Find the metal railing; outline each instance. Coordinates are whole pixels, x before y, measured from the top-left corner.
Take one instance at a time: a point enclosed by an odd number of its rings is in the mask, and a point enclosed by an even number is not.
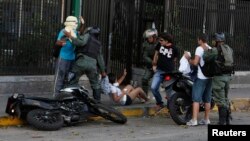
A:
[[[166,31],[174,34],[176,46],[182,51],[189,50],[193,53],[197,45],[196,36],[203,31],[211,36],[215,32],[221,31],[226,33],[227,38],[226,42],[234,49],[236,70],[246,71],[250,71],[250,37],[250,15],[250,2],[242,0],[82,0],[82,14],[86,21],[86,26],[98,25],[102,30],[100,38],[103,44],[103,51],[108,71],[118,74],[126,67],[131,77],[132,67],[142,67],[142,50],[141,45],[143,41],[142,37],[144,30],[151,27],[154,22],[158,32]],[[51,53],[53,43],[66,16],[72,14],[71,4],[71,0],[0,0],[0,75],[45,75],[54,73],[54,61]]]
[[[166,24],[165,28],[175,36],[176,46],[181,49],[181,54],[185,50],[190,50],[193,54],[197,44],[197,35],[200,33],[206,33],[211,37],[216,32],[224,32],[226,35],[226,43],[232,47],[234,51],[234,58],[237,71],[250,71],[250,55],[249,57],[250,49],[249,51],[250,43],[250,27],[248,23],[250,22],[250,1],[238,0],[175,0],[177,1],[170,0],[166,0],[169,5],[166,9]],[[211,42],[208,43],[211,45]]]
[[[48,1],[42,0],[0,0],[1,10],[0,18],[1,23],[0,32],[1,36],[0,41],[0,75],[34,75],[53,74],[53,66],[54,62],[51,53],[52,46],[61,25],[61,13],[62,5],[61,1],[57,0],[52,0]]]

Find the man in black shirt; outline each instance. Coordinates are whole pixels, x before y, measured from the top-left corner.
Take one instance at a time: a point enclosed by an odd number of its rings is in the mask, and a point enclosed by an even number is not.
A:
[[[159,43],[156,47],[155,49],[155,53],[154,58],[152,63],[155,74],[154,74],[152,82],[151,87],[152,92],[156,100],[156,106],[157,104],[156,110],[159,110],[163,108],[163,103],[161,95],[159,92],[159,89],[160,85],[164,78],[163,74],[167,72],[171,72],[175,70],[175,64],[176,64],[179,52],[177,48],[174,46],[173,41],[172,35],[169,34],[164,32],[159,35]],[[171,94],[172,90],[172,86],[169,86],[169,88],[166,88],[167,94],[169,97]]]

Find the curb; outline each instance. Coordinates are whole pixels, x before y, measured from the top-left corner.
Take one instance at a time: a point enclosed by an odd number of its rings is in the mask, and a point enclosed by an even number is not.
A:
[[[250,109],[250,98],[235,98],[237,99],[233,99],[232,102],[231,107],[232,111],[237,111],[246,112],[248,111],[249,113]]]
[[[0,117],[0,127],[10,126],[14,126],[23,125],[24,123],[22,120],[16,117],[6,116],[2,116],[4,117]]]
[[[161,111],[156,113],[155,109],[154,108],[154,104],[149,104],[145,105],[139,104],[141,105],[123,106],[116,106],[116,110],[117,109],[122,112],[125,116],[129,118],[132,117],[138,117],[157,116],[168,116],[169,114],[169,112],[167,108],[163,108]],[[249,112],[250,110],[250,98],[238,98],[232,100],[231,109],[234,113],[234,111],[241,112]],[[6,116],[2,116],[4,117],[0,117],[0,127],[11,126],[16,126],[25,124],[25,122],[20,119],[16,117]],[[93,121],[101,120],[104,118],[98,117],[90,117],[89,120],[95,120]],[[215,112],[219,111],[218,110],[218,107],[216,106],[211,110]]]

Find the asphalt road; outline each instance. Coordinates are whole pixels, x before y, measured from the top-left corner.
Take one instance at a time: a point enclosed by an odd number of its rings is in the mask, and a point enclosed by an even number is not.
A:
[[[143,140],[144,141],[207,141],[207,126],[201,126],[203,125],[193,127],[181,126],[175,124],[170,117],[166,116],[167,117],[163,117],[139,118],[129,118],[128,122],[124,125],[117,124],[107,121],[103,120],[99,121],[93,121],[79,124],[75,126],[68,127],[64,127],[60,130],[51,132],[47,131],[38,131],[29,126],[15,127],[4,127],[0,128],[0,141],[139,141]],[[234,112],[232,124],[237,125],[250,125],[250,112]],[[213,112],[210,119],[213,125],[217,122],[217,113]],[[202,116],[202,113],[199,115]]]

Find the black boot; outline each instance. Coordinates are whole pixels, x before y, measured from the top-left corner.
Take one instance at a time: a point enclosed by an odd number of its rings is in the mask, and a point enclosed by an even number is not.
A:
[[[227,108],[223,107],[218,107],[219,113],[219,120],[218,124],[221,125],[226,125],[227,113],[228,109],[227,111]]]
[[[230,125],[230,121],[232,120],[231,111],[231,109],[227,109],[226,123],[226,125]]]
[[[97,99],[97,102],[100,102],[101,100],[101,90],[99,89],[93,89],[93,96],[96,101]]]

